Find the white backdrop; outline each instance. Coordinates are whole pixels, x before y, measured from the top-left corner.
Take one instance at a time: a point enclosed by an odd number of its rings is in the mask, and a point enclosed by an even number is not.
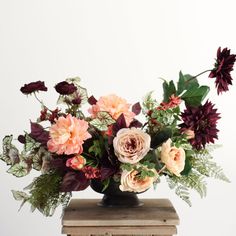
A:
[[[89,94],[93,94],[97,97],[113,92],[125,98],[130,102],[140,101],[147,91],[156,90],[158,96],[161,96],[161,83],[157,78],[177,79],[180,68],[186,73],[195,74],[212,67],[218,46],[231,48],[233,53],[236,53],[236,32],[235,28],[236,18],[235,10],[236,6],[235,1],[225,1],[157,0],[118,0],[96,0],[92,1],[72,0],[0,0],[0,107],[1,111],[0,120],[0,140],[7,134],[14,134],[16,138],[23,130],[29,130],[29,119],[34,120],[39,115],[40,106],[31,96],[27,97],[19,93],[19,88],[25,83],[40,80],[44,81],[49,89],[49,93],[41,93],[41,97],[52,107],[56,101],[57,95],[53,88],[54,85],[68,77],[81,76],[83,86],[88,88]],[[215,151],[215,159],[225,170],[232,183],[228,184],[213,180],[208,181],[208,196],[204,199],[200,199],[194,192],[192,196],[193,207],[190,208],[169,190],[164,181],[158,186],[156,191],[150,190],[139,197],[149,198],[169,198],[173,203],[180,217],[181,221],[178,231],[179,236],[235,235],[234,229],[236,208],[235,203],[236,196],[235,185],[236,178],[235,163],[235,101],[236,83],[231,87],[229,92],[217,97],[213,81],[204,76],[200,78],[213,87],[209,97],[215,103],[222,114],[222,118],[219,123],[220,135],[218,142],[224,146]],[[59,236],[61,228],[60,208],[52,218],[46,218],[37,212],[31,214],[28,206],[17,212],[20,203],[14,200],[10,191],[12,189],[21,190],[39,173],[35,172],[22,179],[18,179],[6,173],[7,168],[4,163],[0,161],[0,236],[28,236]],[[73,196],[82,198],[102,197],[88,189]],[[236,71],[232,75],[236,78]]]

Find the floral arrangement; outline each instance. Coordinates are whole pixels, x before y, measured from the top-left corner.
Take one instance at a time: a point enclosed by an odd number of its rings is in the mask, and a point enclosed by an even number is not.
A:
[[[72,191],[80,191],[86,189],[94,178],[102,182],[104,191],[113,181],[118,182],[120,190],[137,193],[142,192],[159,183],[162,177],[166,179],[169,186],[176,194],[190,205],[189,189],[195,189],[203,198],[206,194],[206,183],[205,178],[212,177],[225,181],[229,181],[223,172],[222,168],[213,161],[211,153],[214,147],[214,143],[218,136],[217,122],[220,118],[220,114],[210,100],[206,98],[210,88],[205,85],[200,85],[198,77],[207,72],[209,78],[214,78],[218,95],[227,91],[232,82],[231,72],[236,59],[236,55],[230,53],[230,49],[219,47],[214,68],[194,76],[180,72],[177,82],[163,80],[163,100],[158,102],[153,96],[152,92],[148,93],[141,102],[131,105],[125,99],[113,94],[101,97],[97,100],[94,96],[88,96],[87,90],[81,86],[80,78],[71,78],[57,84],[54,89],[59,93],[56,109],[49,109],[38,97],[38,92],[47,91],[44,82],[39,81],[26,84],[20,89],[24,95],[34,95],[41,105],[41,109],[38,119],[30,124],[30,131],[18,136],[18,141],[24,146],[20,152],[13,143],[13,135],[4,136],[2,147],[3,151],[0,157],[10,167],[7,172],[17,177],[22,177],[28,175],[32,169],[41,172],[24,191],[12,191],[15,199],[22,201],[22,205],[26,202],[30,203],[33,210],[37,209],[47,216],[52,215],[57,206],[61,205],[66,206],[71,198]],[[146,119],[144,123],[139,122],[140,114]],[[86,103],[88,108],[84,108]]]

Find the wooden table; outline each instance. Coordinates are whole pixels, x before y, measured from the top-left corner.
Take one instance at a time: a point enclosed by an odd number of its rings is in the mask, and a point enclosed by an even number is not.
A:
[[[62,221],[62,233],[68,236],[93,235],[146,235],[169,236],[177,234],[176,224],[177,226],[179,223],[179,218],[171,202],[167,199],[143,199],[140,201],[144,202],[144,205],[136,208],[106,208],[98,206],[97,207],[98,199],[72,199],[69,205],[66,209]]]

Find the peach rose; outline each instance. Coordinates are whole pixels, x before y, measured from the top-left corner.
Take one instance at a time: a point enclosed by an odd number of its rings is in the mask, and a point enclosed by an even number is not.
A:
[[[178,148],[174,146],[171,146],[171,139],[169,139],[164,143],[162,144],[161,151],[161,158],[162,162],[166,165],[166,167],[169,171],[177,176],[180,176],[180,173],[184,170],[185,162],[185,152],[183,148]]]
[[[82,156],[81,155],[77,155],[71,158],[66,161],[66,166],[76,170],[81,170],[83,168],[86,163],[86,159]]]
[[[113,143],[115,154],[120,162],[134,164],[138,162],[147,154],[150,149],[150,143],[151,139],[149,135],[141,130],[133,127],[131,128],[124,128],[119,130],[116,136],[113,141]]]
[[[47,144],[48,149],[50,152],[54,152],[58,154],[63,154],[63,153],[67,155],[74,154],[80,154],[84,151],[82,146],[85,140],[89,138],[91,138],[91,136],[88,132],[88,122],[79,119],[75,117],[72,117],[71,114],[70,114],[65,117],[59,117],[55,124],[49,129],[50,139]]]
[[[109,113],[114,120],[117,120],[121,114],[123,114],[125,118],[127,126],[132,122],[135,116],[135,115],[133,112],[129,111],[131,104],[128,104],[126,100],[122,98],[117,96],[117,95],[112,94],[110,95],[100,97],[96,104],[94,105],[88,110],[94,119],[95,118],[97,113],[101,111],[104,111]]]
[[[154,181],[157,179],[157,175],[158,175],[155,169],[151,170],[155,173],[155,176],[153,177],[146,176],[146,177],[142,179],[137,176],[138,172],[137,170],[132,170],[130,171],[124,170],[121,175],[121,183],[119,187],[121,191],[138,192],[142,192],[148,189],[152,186]]]

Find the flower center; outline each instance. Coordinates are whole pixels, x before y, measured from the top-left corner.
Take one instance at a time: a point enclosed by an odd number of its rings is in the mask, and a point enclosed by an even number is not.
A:
[[[136,149],[137,145],[136,139],[132,138],[128,140],[125,145],[126,149],[131,151],[132,150]]]

